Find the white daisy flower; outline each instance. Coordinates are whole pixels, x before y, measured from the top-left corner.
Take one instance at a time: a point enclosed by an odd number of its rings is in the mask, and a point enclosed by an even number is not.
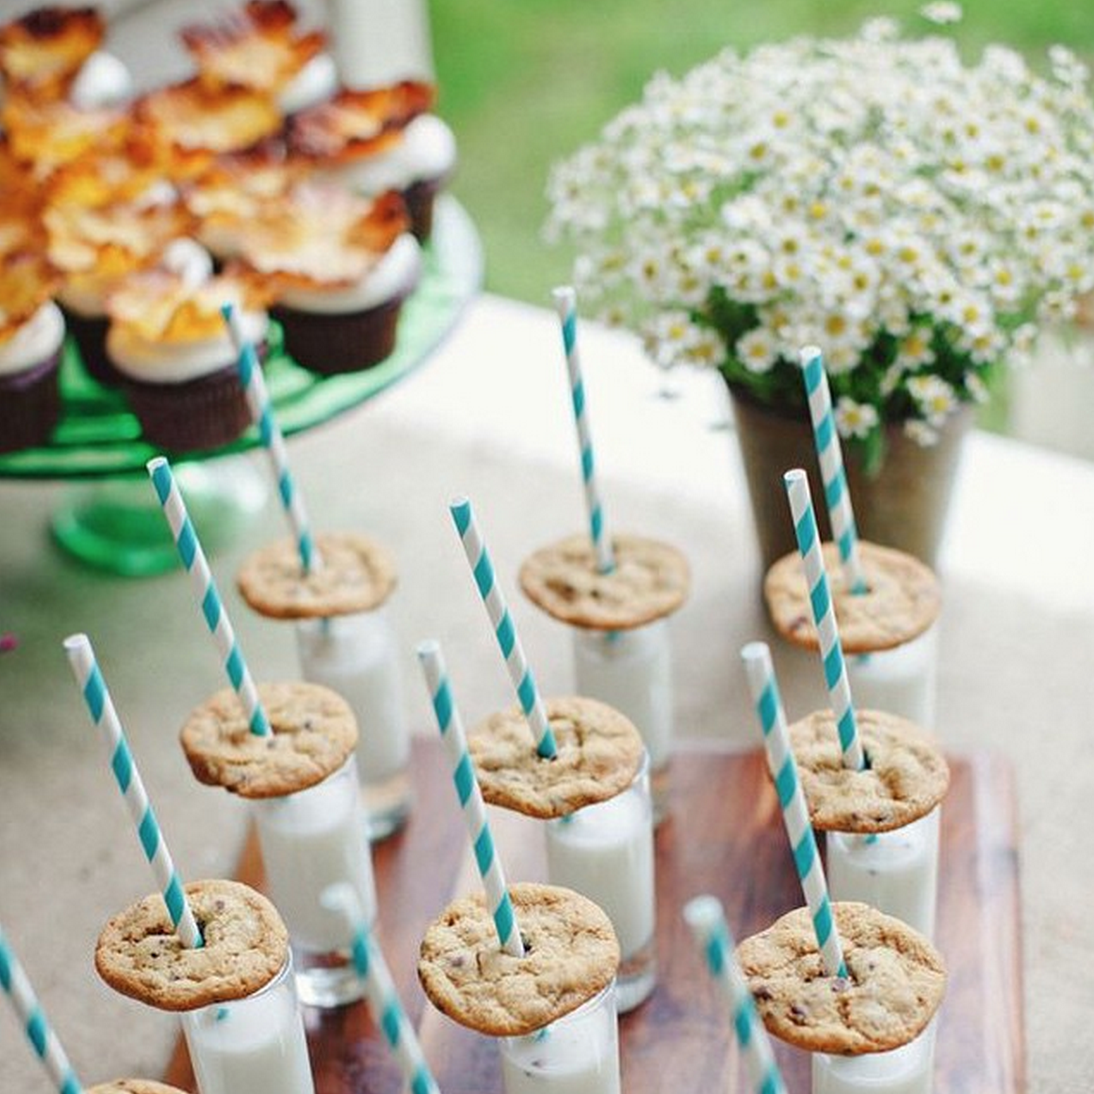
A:
[[[878,411],[871,405],[857,402],[846,396],[840,396],[834,411],[834,415],[838,431],[844,438],[865,438],[879,423]]]
[[[734,352],[735,357],[751,372],[759,374],[769,371],[774,364],[777,356],[777,344],[769,331],[762,327],[758,327],[749,331],[737,340]]]

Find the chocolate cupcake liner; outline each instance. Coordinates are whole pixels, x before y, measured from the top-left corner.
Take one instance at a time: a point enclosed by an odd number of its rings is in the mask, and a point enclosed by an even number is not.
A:
[[[424,244],[430,237],[433,225],[433,214],[436,196],[441,190],[446,180],[440,177],[433,179],[419,180],[401,192],[410,217],[412,233],[419,242]]]
[[[47,443],[60,417],[61,405],[59,387],[59,371],[62,352],[60,346],[54,353],[32,368],[0,377],[0,454]]]
[[[72,336],[78,349],[85,371],[102,385],[115,389],[122,384],[123,377],[110,360],[106,350],[106,340],[110,319],[106,316],[84,316],[62,307],[67,330]]]
[[[285,350],[301,367],[323,375],[332,375],[360,371],[378,364],[388,357],[395,348],[398,318],[405,298],[401,295],[378,306],[359,312],[339,314],[312,313],[281,305],[276,306],[271,313],[282,325]]]
[[[239,438],[252,421],[245,393],[234,362],[221,369],[196,379],[179,383],[151,383],[124,377],[122,386],[147,442],[168,452],[185,452],[219,447]]]

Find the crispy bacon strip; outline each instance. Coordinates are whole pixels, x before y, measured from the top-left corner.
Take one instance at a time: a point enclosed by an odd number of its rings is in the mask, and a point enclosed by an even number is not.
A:
[[[106,31],[103,19],[94,7],[67,8],[58,6],[43,6],[0,27],[0,70],[13,90],[42,104],[64,98],[74,78],[89,56],[99,47]]]
[[[295,32],[296,10],[285,0],[250,0],[241,11],[214,23],[189,25],[180,32],[183,43],[195,61],[201,82],[211,88],[226,86],[246,87],[267,92],[276,92],[286,85],[325,45],[325,36],[320,30],[299,34]]]

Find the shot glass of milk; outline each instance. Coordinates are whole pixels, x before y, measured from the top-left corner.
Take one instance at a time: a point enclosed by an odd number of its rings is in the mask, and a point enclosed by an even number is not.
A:
[[[674,734],[674,703],[669,619],[687,599],[690,583],[688,562],[680,551],[668,544],[634,535],[613,535],[614,568],[601,572],[588,536],[572,536],[534,552],[521,566],[519,577],[522,590],[537,607],[571,628],[576,694],[604,702],[627,716],[637,729],[649,754],[654,820],[658,824],[667,811],[668,781]]]
[[[298,654],[303,679],[327,686],[344,697],[355,713],[360,734],[357,749],[357,766],[361,783],[368,836],[375,841],[390,835],[405,822],[413,799],[409,772],[410,742],[404,709],[396,639],[386,607],[381,606],[371,611],[297,621],[295,629]]]
[[[620,1094],[620,1079],[615,986],[611,983],[597,995],[569,1014],[548,1026],[526,1036],[502,1038],[499,1043],[505,1094]]]
[[[933,1087],[933,1068],[936,1024],[933,1020],[916,1039],[903,1046],[886,1052],[856,1056],[843,1056],[814,1053],[812,1057],[812,1094],[931,1094]]]
[[[330,45],[341,82],[347,88],[367,90],[408,79],[431,81],[434,77],[428,14],[426,0],[326,0],[330,35]]]
[[[396,637],[386,603],[396,585],[396,562],[384,546],[371,537],[355,532],[326,532],[315,535],[315,548],[320,564],[305,572],[295,540],[283,539],[267,545],[246,558],[237,576],[238,589],[250,607],[268,619],[293,622],[302,679],[328,687],[344,697],[353,712],[358,728],[357,763],[369,839],[380,840],[403,826],[411,808],[410,742],[404,708]]]
[[[325,888],[340,881],[351,884],[369,923],[374,922],[377,905],[370,849],[362,823],[355,758],[352,753],[344,765],[317,785],[280,797],[255,800],[254,809],[269,894],[288,927],[300,999],[307,1004],[324,1007],[340,1005],[361,997],[364,989],[350,959],[351,935],[344,916],[325,907],[320,898]]]
[[[849,587],[835,544],[824,543],[823,553],[852,695],[856,707],[886,711],[933,730],[936,725],[936,693],[938,638],[941,598],[938,580],[930,568],[906,553],[860,540],[858,548],[866,589],[857,592]],[[796,552],[777,560],[765,576],[764,594],[774,627],[789,644],[814,652],[819,648],[800,557]]]
[[[900,828],[870,836],[855,835],[833,831],[826,833],[827,875],[832,898],[842,901],[860,901],[902,920],[930,939],[934,936],[939,849],[940,805],[926,815]]]
[[[546,822],[546,841],[549,882],[575,890],[593,900],[608,914],[620,945],[621,960],[617,978],[617,1008],[624,1014],[649,997],[656,980],[654,859],[652,811],[648,754],[630,786],[614,797]]]
[[[601,700],[625,714],[638,728],[648,752],[652,783],[655,820],[662,818],[673,739],[673,697],[671,651],[668,619],[661,619],[640,627],[621,631],[596,631],[575,627],[572,631],[576,693]]]
[[[936,713],[938,626],[937,621],[920,635],[900,645],[875,652],[859,653],[847,656],[846,663],[849,681],[856,704],[864,707],[888,711],[901,716],[921,726],[932,727],[936,726]]]
[[[314,1090],[303,1024],[295,992],[291,958],[276,977],[257,992],[240,999],[216,1003],[181,1014],[182,1027],[200,1094],[312,1094]]]

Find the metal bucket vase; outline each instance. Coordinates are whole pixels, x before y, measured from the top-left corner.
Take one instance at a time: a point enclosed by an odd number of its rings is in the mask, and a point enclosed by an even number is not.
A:
[[[963,406],[944,424],[938,443],[926,448],[905,435],[900,425],[887,426],[885,458],[877,474],[867,475],[853,452],[845,451],[845,463],[858,531],[862,538],[906,551],[933,567],[936,563],[963,441],[973,419],[972,407]],[[831,538],[820,486],[821,478],[807,409],[786,412],[761,404],[733,384],[728,387],[764,568],[796,547],[782,476],[785,470],[800,466],[808,471],[822,537]]]

